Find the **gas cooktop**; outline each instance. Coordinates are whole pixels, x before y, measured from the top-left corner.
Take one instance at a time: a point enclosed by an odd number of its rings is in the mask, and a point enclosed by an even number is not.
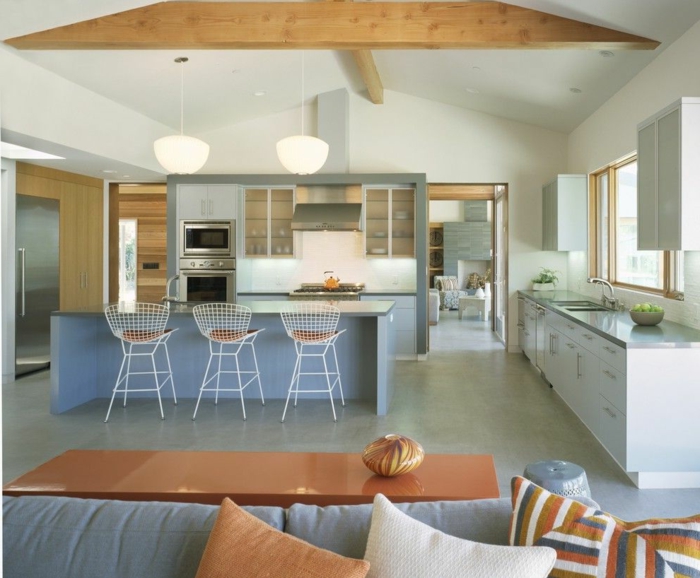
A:
[[[364,283],[340,283],[337,288],[325,288],[324,283],[303,283],[300,288],[290,293],[290,297],[297,298],[313,298],[338,299],[342,298],[349,299],[355,299],[359,300],[359,295],[365,288]]]

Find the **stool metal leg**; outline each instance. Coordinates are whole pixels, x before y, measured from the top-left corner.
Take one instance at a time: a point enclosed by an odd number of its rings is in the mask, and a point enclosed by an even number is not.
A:
[[[161,419],[164,420],[164,415],[161,397],[160,392],[160,385],[158,379],[158,374],[155,361],[155,354],[159,346],[156,346],[151,354],[150,354],[154,377],[157,395],[160,409]]]
[[[342,406],[345,406],[345,404],[340,373],[334,341],[331,346],[333,353],[337,375],[337,380],[339,388],[341,399]]]
[[[163,345],[165,353],[168,369],[168,373],[170,381],[173,394],[174,401],[174,405],[177,405],[177,400],[172,372],[167,345],[167,343],[163,341]]]
[[[129,377],[131,373],[130,368],[132,357],[132,352],[133,344],[129,344],[129,349],[127,363],[127,368],[125,385],[123,403],[123,407],[126,407],[127,395],[129,381]],[[127,355],[126,351],[124,349],[124,354]]]
[[[210,356],[208,362],[202,382],[199,393],[198,398],[192,419],[194,422],[205,386],[207,382],[207,377],[209,373],[210,368],[214,353],[213,354],[212,345],[210,341]]]
[[[265,403],[261,382],[258,365],[255,350],[254,343],[251,341],[249,344],[251,348],[253,360],[254,361],[255,373],[258,381],[262,404],[264,407]]]
[[[239,344],[235,353],[233,354],[236,368],[236,372],[237,376],[240,396],[242,406],[243,420],[247,420],[245,409],[245,405],[243,393],[243,386],[241,377],[240,366],[238,358],[238,354],[240,353],[241,347]]]
[[[328,387],[328,391],[330,399],[332,410],[334,422],[337,422],[337,418],[335,410],[333,397],[332,392],[332,387],[330,379],[330,375],[328,371],[328,368],[326,360],[326,354],[329,347],[326,347],[323,353],[322,358]]]

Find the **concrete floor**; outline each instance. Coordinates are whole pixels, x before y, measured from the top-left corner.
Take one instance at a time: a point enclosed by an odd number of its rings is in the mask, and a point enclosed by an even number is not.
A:
[[[167,419],[160,421],[156,401],[132,400],[125,409],[115,403],[108,425],[103,423],[108,403],[105,399],[91,402],[59,416],[49,415],[49,372],[29,376],[3,386],[3,484],[68,449],[160,449],[360,452],[369,441],[389,432],[405,434],[419,441],[428,453],[483,453],[494,454],[501,495],[509,497],[511,476],[521,474],[527,463],[545,459],[564,459],[585,467],[594,498],[609,512],[629,521],[654,516],[680,516],[700,513],[700,490],[637,490],[594,437],[541,378],[523,355],[507,354],[485,323],[473,316],[458,320],[456,311],[442,312],[438,326],[431,327],[431,352],[426,362],[397,362],[397,392],[388,416],[376,417],[369,403],[350,402],[339,411],[338,422],[333,423],[329,402],[300,399],[297,409],[288,411],[287,421],[280,424],[283,401],[269,401],[264,408],[252,400],[246,404],[248,421],[242,421],[239,400],[222,400],[217,407],[210,401],[203,401],[195,423],[191,419],[195,400],[182,400],[178,406],[163,404]]]

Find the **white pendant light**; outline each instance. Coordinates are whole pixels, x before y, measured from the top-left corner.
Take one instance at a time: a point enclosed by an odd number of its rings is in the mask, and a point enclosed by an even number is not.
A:
[[[199,139],[184,135],[183,131],[184,125],[184,68],[181,68],[181,129],[180,134],[163,137],[154,141],[154,149],[158,162],[171,174],[191,174],[197,172],[206,163],[210,148],[208,144]],[[182,65],[189,60],[185,57],[177,57],[174,62]]]
[[[283,166],[292,173],[303,175],[313,174],[319,170],[327,160],[329,149],[329,145],[324,141],[318,138],[304,135],[304,52],[302,52],[302,89],[301,112],[301,135],[291,136],[280,140],[276,146],[278,157]]]

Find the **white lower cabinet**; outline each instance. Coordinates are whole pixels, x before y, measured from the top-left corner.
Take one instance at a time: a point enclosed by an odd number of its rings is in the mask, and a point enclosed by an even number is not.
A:
[[[394,319],[396,330],[396,353],[398,357],[415,358],[416,350],[416,327],[415,296],[409,295],[361,295],[361,301],[378,300],[385,300],[395,301],[396,304],[392,312]]]
[[[599,426],[596,434],[603,445],[618,463],[625,469],[627,460],[627,420],[625,415],[613,404],[602,395],[599,395]]]

